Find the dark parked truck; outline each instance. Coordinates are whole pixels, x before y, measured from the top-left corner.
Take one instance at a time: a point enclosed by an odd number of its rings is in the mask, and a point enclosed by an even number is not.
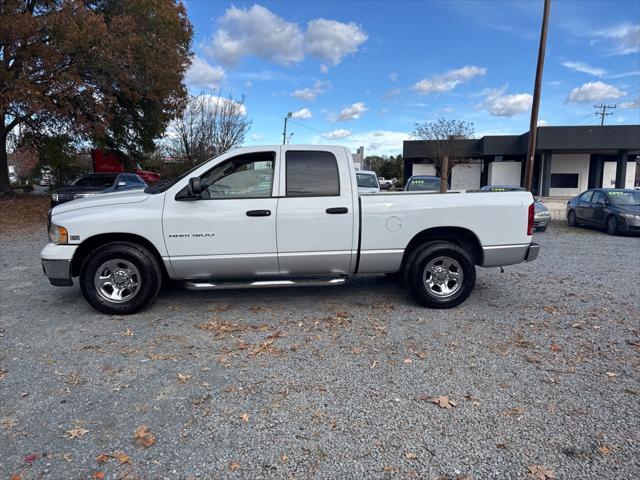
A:
[[[161,179],[160,174],[145,170],[136,162],[121,152],[113,151],[107,151],[100,149],[94,149],[91,151],[93,171],[96,173],[134,173],[140,176],[146,182],[150,184],[156,183]]]

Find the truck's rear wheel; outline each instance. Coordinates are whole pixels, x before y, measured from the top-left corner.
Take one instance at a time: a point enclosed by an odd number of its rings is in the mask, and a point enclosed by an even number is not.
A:
[[[102,246],[90,253],[82,265],[80,273],[80,286],[85,299],[95,308],[104,313],[122,315],[135,313],[151,303],[156,297],[161,286],[162,276],[161,268],[153,254],[142,246],[127,242],[114,242]]]
[[[424,305],[431,308],[452,308],[462,303],[471,293],[475,284],[475,265],[466,251],[457,245],[449,242],[434,242],[425,246],[412,256],[407,268],[406,281],[413,295]]]

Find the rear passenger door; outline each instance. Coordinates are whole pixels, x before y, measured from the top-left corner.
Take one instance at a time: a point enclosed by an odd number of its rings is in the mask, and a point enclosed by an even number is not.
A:
[[[602,191],[596,191],[593,196],[592,200],[591,217],[591,221],[596,225],[601,226],[605,226],[605,220],[606,196]]]
[[[344,161],[339,161],[340,149],[330,149],[326,151],[289,147],[283,147],[284,163],[281,162],[281,193],[278,204],[277,217],[277,240],[280,274],[333,273],[349,273],[353,254],[354,233],[354,212],[351,173]]]
[[[594,192],[592,190],[588,190],[581,195],[578,199],[575,210],[576,217],[582,220],[589,222],[590,211],[591,205],[591,200]]]

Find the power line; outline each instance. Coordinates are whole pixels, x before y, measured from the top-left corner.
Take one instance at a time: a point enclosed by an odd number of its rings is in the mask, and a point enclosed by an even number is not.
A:
[[[618,106],[616,105],[608,105],[602,104],[600,105],[594,105],[594,108],[598,109],[599,111],[594,113],[596,116],[600,116],[601,120],[601,127],[602,125],[603,127],[604,123],[605,116],[609,116],[613,114],[613,112],[606,113],[606,109],[614,109]]]

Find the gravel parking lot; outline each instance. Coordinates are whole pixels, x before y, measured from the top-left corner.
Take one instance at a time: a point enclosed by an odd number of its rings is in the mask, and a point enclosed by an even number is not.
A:
[[[212,292],[189,292],[175,286],[167,287],[153,307],[130,317],[106,317],[89,308],[77,288],[51,288],[39,265],[39,251],[45,243],[46,199],[0,200],[1,257],[0,262],[0,478],[30,479],[389,478],[460,479],[560,478],[565,479],[635,479],[640,477],[640,237],[610,237],[601,232],[552,224],[547,232],[535,236],[543,248],[537,261],[504,269],[478,269],[477,289],[463,306],[447,311],[426,310],[417,306],[399,284],[383,276],[366,276],[345,287]]]

